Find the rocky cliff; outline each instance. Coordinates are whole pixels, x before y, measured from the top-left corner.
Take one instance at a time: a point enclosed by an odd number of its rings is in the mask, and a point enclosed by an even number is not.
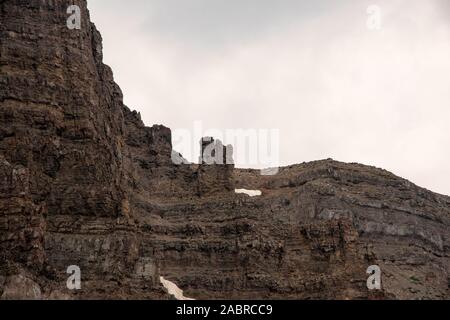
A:
[[[161,126],[145,127],[137,112],[132,112],[123,103],[121,90],[114,82],[111,69],[102,63],[102,42],[100,34],[90,21],[86,0],[1,0],[0,5],[0,298],[5,299],[169,299],[159,277],[175,282],[188,297],[199,299],[233,298],[342,299],[382,299],[401,298],[450,299],[450,198],[432,193],[381,169],[326,160],[283,168],[274,176],[261,176],[258,171],[237,169],[231,164],[201,162],[197,165],[173,161],[170,129]],[[368,291],[366,269],[372,265],[380,266],[382,273],[382,290]],[[68,7],[74,4],[81,8],[81,29],[70,30],[66,24]],[[67,268],[75,265],[81,269],[81,290],[69,290],[67,286]],[[237,188],[262,190],[262,196],[253,197],[233,192]]]

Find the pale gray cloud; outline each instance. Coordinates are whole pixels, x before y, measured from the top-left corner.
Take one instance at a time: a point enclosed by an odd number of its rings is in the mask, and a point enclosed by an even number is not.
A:
[[[162,123],[173,128],[192,128],[194,120],[202,120],[206,128],[279,128],[282,140],[280,154],[282,163],[287,164],[329,157],[344,161],[365,163],[385,168],[435,191],[450,194],[450,169],[447,165],[450,159],[448,123],[450,119],[450,54],[449,1],[443,0],[310,1],[290,0],[281,1],[155,0],[124,1],[112,0],[92,0],[89,4],[92,17],[104,36],[105,59],[115,72],[115,78],[124,91],[125,101],[131,108],[139,110],[147,124]],[[366,8],[372,4],[379,5],[383,14],[381,31],[371,31],[366,28]]]
[[[191,41],[200,42],[204,45],[210,42],[216,43],[229,41],[231,37],[236,40],[246,36],[253,36],[264,33],[274,25],[292,23],[300,19],[312,18],[324,12],[334,10],[337,2],[326,0],[317,0],[313,2],[293,0],[242,0],[238,1],[222,0],[189,0],[185,1],[175,0],[154,0],[150,1],[136,0],[126,4],[118,0],[97,0],[90,3],[91,10],[104,10],[105,4],[112,10],[125,17],[131,12],[145,15],[141,28],[152,31],[167,37],[180,39],[187,38]]]

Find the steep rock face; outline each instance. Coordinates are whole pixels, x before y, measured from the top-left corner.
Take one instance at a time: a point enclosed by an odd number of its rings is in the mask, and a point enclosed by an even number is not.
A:
[[[1,125],[2,129],[1,150],[7,160],[30,169],[30,191],[36,202],[45,201],[48,214],[70,214],[117,216],[120,209],[117,204],[123,196],[121,188],[121,177],[122,163],[120,155],[123,145],[121,138],[123,119],[120,89],[113,83],[111,70],[102,64],[101,36],[89,22],[85,4],[81,3],[83,21],[81,30],[69,30],[66,25],[68,1],[3,1],[1,17],[2,44],[1,49]]]
[[[124,157],[127,153],[125,141],[125,113],[120,90],[113,80],[111,69],[102,63],[101,36],[90,21],[85,1],[1,1],[0,22],[1,42],[0,73],[0,152],[2,159],[2,179],[7,181],[2,199],[0,247],[9,256],[1,261],[5,275],[12,276],[23,268],[29,268],[33,276],[43,283],[43,296],[50,296],[54,290],[68,291],[62,280],[69,265],[80,265],[86,285],[93,288],[87,296],[98,296],[97,290],[106,296],[118,296],[122,294],[115,279],[134,272],[139,261],[136,234],[129,220],[129,202],[127,198],[127,179]],[[81,30],[68,30],[66,23],[68,6],[76,3],[81,9],[82,25]],[[153,295],[150,289],[146,296]]]
[[[199,165],[173,161],[178,154],[172,150],[170,129],[161,126],[145,127],[138,114],[123,106],[121,90],[113,81],[112,71],[102,63],[101,36],[89,19],[86,1],[2,0],[0,7],[0,298],[36,299],[109,298],[169,299],[159,280],[161,276],[173,282],[191,298],[343,298],[449,298],[450,214],[450,199],[424,190],[383,170],[355,164],[344,164],[329,160],[283,168],[274,176],[260,176],[259,171],[236,169],[230,162],[210,164],[201,160]],[[366,284],[368,266],[377,264],[382,268],[383,291],[368,291]],[[73,4],[80,5],[82,21],[81,30],[69,30],[66,25],[67,7]],[[80,267],[82,278],[82,290],[68,290],[66,268],[72,265]],[[254,198],[234,193],[234,188],[258,189],[263,195]]]
[[[449,297],[449,289],[450,261],[449,257],[450,239],[449,235],[450,215],[450,198],[435,194],[419,187],[384,170],[357,164],[345,164],[329,160],[282,168],[276,177],[262,177],[254,170],[240,170],[235,174],[236,184],[249,189],[261,189],[265,197],[254,201],[264,201],[276,215],[276,220],[293,225],[308,223],[313,225],[341,221],[347,221],[347,230],[352,230],[356,236],[353,243],[365,257],[366,261],[380,266],[383,274],[384,291],[390,297],[411,299],[418,298],[440,299]]]

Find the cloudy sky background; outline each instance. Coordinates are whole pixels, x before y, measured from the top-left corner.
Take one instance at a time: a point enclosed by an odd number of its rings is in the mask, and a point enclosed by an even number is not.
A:
[[[146,125],[163,124],[175,130],[184,129],[193,130],[195,121],[201,120],[204,129],[280,129],[280,160],[282,165],[327,158],[348,162],[357,162],[384,168],[436,192],[450,194],[450,1],[446,0],[307,0],[131,0],[89,0],[91,18],[103,34],[104,42],[104,61],[113,68],[116,80],[123,90],[126,104],[132,109],[139,110]],[[367,26],[369,4],[379,6],[382,13],[381,30],[370,30]],[[189,160],[196,160],[187,153]]]

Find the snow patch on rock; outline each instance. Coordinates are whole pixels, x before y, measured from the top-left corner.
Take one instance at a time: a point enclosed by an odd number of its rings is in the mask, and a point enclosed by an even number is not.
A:
[[[240,189],[236,189],[235,192],[237,194],[245,194],[251,197],[261,196],[262,195],[262,191],[258,190],[254,190]]]
[[[174,283],[165,279],[163,278],[165,277],[160,277],[160,281],[162,285],[166,288],[169,294],[173,296],[178,300],[196,300],[194,299],[188,298],[184,296],[183,291]]]

